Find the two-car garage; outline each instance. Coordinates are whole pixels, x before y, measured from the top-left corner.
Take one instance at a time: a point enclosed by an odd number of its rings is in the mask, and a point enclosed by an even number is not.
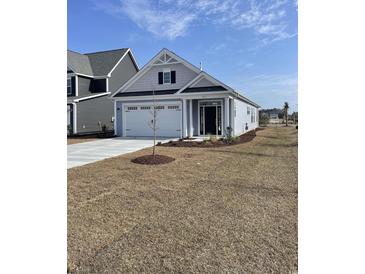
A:
[[[154,108],[156,111],[156,135],[160,137],[181,137],[182,123],[182,119],[181,102],[176,101],[167,103],[165,102],[152,102],[123,104],[122,112],[123,122],[123,136],[128,137],[148,137],[153,136],[153,130],[152,123],[154,116]]]

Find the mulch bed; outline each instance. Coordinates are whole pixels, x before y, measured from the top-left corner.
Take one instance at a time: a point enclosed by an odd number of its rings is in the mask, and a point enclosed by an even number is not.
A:
[[[134,163],[148,165],[153,165],[166,164],[171,162],[175,160],[175,158],[163,155],[155,155],[155,157],[152,155],[144,155],[131,160]]]
[[[194,142],[195,141],[188,142],[181,140],[176,141],[172,141],[165,143],[160,144],[162,143],[157,144],[158,146],[173,147],[200,147],[204,148],[209,147],[217,147],[235,145],[248,142],[252,140],[256,137],[256,132],[257,131],[253,130],[239,136],[239,139],[234,142],[228,143],[221,139],[219,139],[215,141],[208,140],[204,141]],[[262,128],[259,129],[262,130]]]
[[[111,138],[115,137],[114,132],[115,131],[107,131],[105,132],[101,132],[88,134],[72,135],[68,135],[67,138],[74,139],[87,139],[104,138]]]

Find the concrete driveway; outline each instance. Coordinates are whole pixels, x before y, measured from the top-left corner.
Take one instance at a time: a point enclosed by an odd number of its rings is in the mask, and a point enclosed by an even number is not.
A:
[[[129,153],[143,149],[149,147],[153,145],[153,138],[129,138],[117,137],[113,138],[93,141],[82,143],[77,144],[67,145],[67,169],[71,168],[84,165],[105,159]],[[168,138],[160,138],[155,142],[167,142],[174,139]]]

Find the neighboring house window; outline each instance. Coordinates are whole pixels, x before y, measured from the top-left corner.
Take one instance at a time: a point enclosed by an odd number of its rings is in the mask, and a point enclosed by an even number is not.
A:
[[[158,73],[158,83],[161,84],[172,84],[176,83],[176,71],[171,71],[168,69],[164,69],[164,71]]]
[[[72,94],[71,79],[72,78],[67,78],[67,95],[71,95]]]

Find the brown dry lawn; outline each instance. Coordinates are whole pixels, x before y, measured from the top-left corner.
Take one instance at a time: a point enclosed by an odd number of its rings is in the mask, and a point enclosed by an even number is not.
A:
[[[97,138],[93,138],[89,137],[91,138],[84,137],[86,138],[76,137],[68,137],[67,140],[67,145],[81,143],[93,141],[97,140],[101,140]]]
[[[212,148],[188,148],[158,147],[158,153],[177,158],[174,162],[165,165],[149,166],[131,163],[131,159],[150,152],[149,149],[68,170],[68,270],[74,273],[290,273],[297,268],[297,131],[292,127],[272,127],[257,132],[257,137],[251,142],[228,147]]]

